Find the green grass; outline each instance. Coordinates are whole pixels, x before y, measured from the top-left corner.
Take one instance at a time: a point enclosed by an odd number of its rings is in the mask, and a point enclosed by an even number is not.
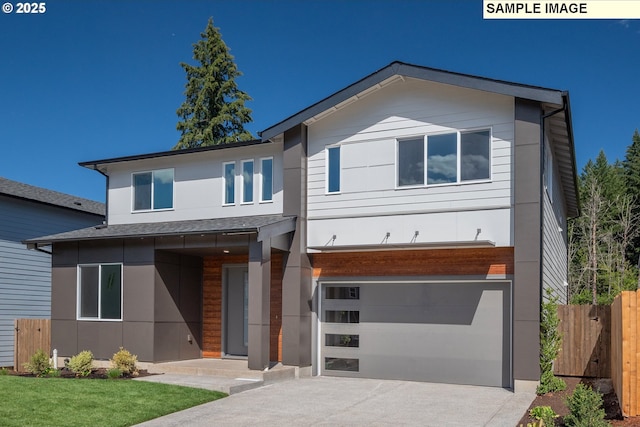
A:
[[[65,427],[70,426],[129,426],[197,405],[225,397],[224,393],[192,388],[147,382],[126,380],[102,380],[22,377],[2,375],[0,379],[0,425],[8,427],[51,426]]]

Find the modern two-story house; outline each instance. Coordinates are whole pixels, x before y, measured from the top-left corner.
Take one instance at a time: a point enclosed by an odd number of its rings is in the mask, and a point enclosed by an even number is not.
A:
[[[28,240],[32,246],[53,245],[52,343],[65,356],[90,348],[98,358],[107,358],[122,345],[148,362],[199,358],[247,357],[250,369],[265,369],[273,360],[297,367],[305,374],[398,379],[484,385],[523,389],[538,382],[540,307],[544,287],[563,297],[567,278],[567,218],[578,214],[576,169],[568,92],[490,79],[395,62],[261,132],[259,140],[228,145],[129,156],[80,163],[107,176],[108,214],[106,225]]]

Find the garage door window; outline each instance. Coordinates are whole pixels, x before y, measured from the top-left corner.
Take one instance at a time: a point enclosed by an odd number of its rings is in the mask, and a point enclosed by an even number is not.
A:
[[[325,310],[325,321],[329,323],[359,323],[359,311],[335,310]]]
[[[360,299],[359,287],[332,287],[326,287],[326,294],[325,299]]]
[[[325,357],[325,369],[328,370],[338,371],[359,372],[359,359],[345,358],[341,358]]]
[[[335,347],[359,347],[359,335],[343,334],[325,334],[325,345]]]

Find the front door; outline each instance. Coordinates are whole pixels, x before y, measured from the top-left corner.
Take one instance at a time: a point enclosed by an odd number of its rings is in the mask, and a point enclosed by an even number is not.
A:
[[[226,343],[225,354],[231,356],[247,356],[248,352],[247,348],[248,344],[248,267],[226,267],[226,322],[225,339]]]

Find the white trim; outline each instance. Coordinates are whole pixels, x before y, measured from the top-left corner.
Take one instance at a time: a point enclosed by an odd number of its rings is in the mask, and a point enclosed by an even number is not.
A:
[[[255,179],[255,163],[254,159],[245,159],[241,161],[240,176],[241,177],[240,182],[241,180],[240,191],[240,205],[247,205],[254,204],[255,200],[255,187],[254,183]],[[248,163],[252,163],[251,182],[251,201],[244,201],[245,191],[245,187],[244,166]]]
[[[77,264],[76,302],[76,320],[81,321],[121,322],[123,321],[123,316],[124,306],[123,302],[124,298],[124,280],[123,263],[85,263],[83,264]],[[120,319],[106,319],[102,318],[101,296],[102,280],[102,266],[120,266]],[[81,267],[98,267],[98,301],[97,303],[98,313],[97,317],[81,317],[80,307],[81,305]]]
[[[164,211],[171,211],[175,209],[175,168],[164,168],[158,169],[131,172],[131,213],[135,214],[138,213],[159,212]],[[171,208],[161,208],[155,209],[153,208],[155,195],[155,172],[172,170],[172,193]],[[136,190],[134,178],[135,175],[141,175],[144,174],[151,174],[150,209],[135,209],[135,196]]]
[[[259,203],[273,203],[273,184],[274,178],[273,174],[274,168],[274,159],[273,155],[268,157],[261,157],[259,160],[260,167],[259,176],[259,189],[258,187],[259,195]],[[271,199],[265,200],[263,198],[264,174],[263,176],[264,160],[271,160]]]
[[[343,152],[342,145],[330,145],[325,147],[325,195],[332,195],[341,194],[343,185],[342,174],[342,162]],[[338,175],[339,187],[339,191],[329,191],[329,177],[330,173],[329,150],[331,149],[338,149],[339,163]]]
[[[222,206],[234,206],[236,203],[236,160],[232,161],[222,162]],[[226,187],[227,181],[226,170],[226,166],[230,164],[234,165],[233,166],[233,202],[229,203],[226,202]]]

